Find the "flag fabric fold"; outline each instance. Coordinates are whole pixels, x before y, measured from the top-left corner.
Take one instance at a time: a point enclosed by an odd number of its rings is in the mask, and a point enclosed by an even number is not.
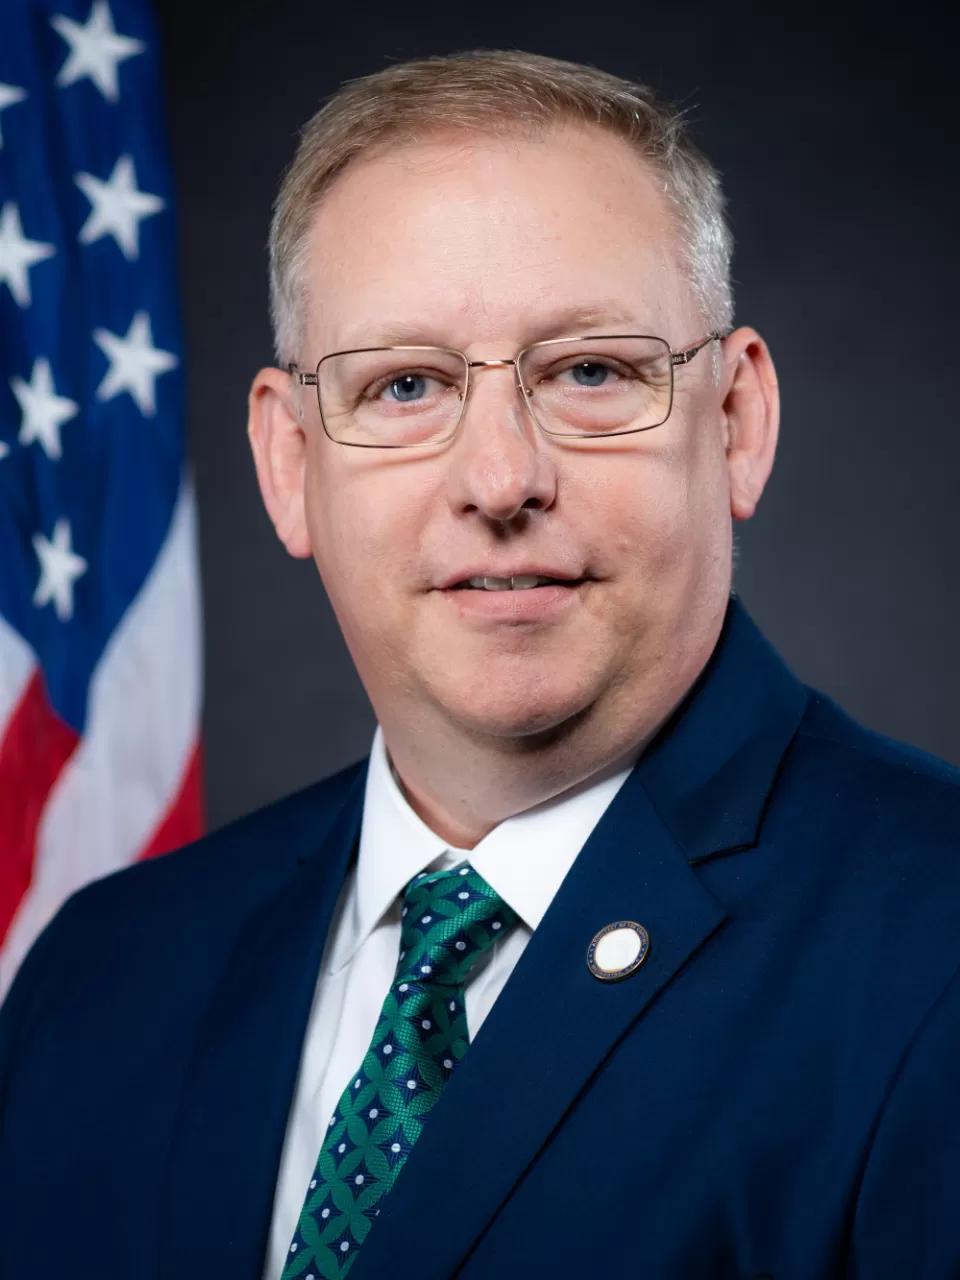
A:
[[[184,394],[171,172],[163,117],[157,32],[147,0],[7,0],[0,26],[0,997],[30,944],[68,895],[91,879],[191,839],[202,827],[200,772],[201,626],[193,494],[184,468]]]

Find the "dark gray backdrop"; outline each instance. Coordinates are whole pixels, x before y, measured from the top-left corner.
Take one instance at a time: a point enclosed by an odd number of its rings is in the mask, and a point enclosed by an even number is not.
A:
[[[210,824],[216,826],[365,754],[374,722],[312,565],[287,559],[261,511],[244,435],[246,389],[257,366],[270,360],[264,246],[272,198],[301,124],[341,80],[378,70],[387,60],[473,47],[516,47],[589,62],[646,81],[690,107],[697,137],[724,173],[735,234],[738,319],[757,326],[771,344],[783,384],[783,435],[777,468],[757,519],[741,529],[737,583],[748,607],[801,676],[829,692],[867,724],[960,763],[960,609],[956,568],[958,471],[956,123],[948,43],[931,13],[914,4],[898,25],[849,5],[826,18],[696,2],[667,7],[604,1],[572,9],[422,5],[389,9],[309,3],[178,3],[162,0],[173,155],[180,193],[183,291],[189,365],[189,447],[197,479],[206,615],[206,737]]]

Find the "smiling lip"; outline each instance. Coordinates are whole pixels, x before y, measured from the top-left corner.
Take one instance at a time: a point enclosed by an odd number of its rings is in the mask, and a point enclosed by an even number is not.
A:
[[[441,584],[440,589],[445,591],[458,590],[473,590],[484,594],[484,589],[478,585],[473,587],[470,583],[486,579],[503,581],[515,579],[528,580],[534,578],[544,578],[552,580],[550,584],[570,587],[578,585],[585,580],[582,576],[566,571],[538,565],[521,565],[516,567],[496,568],[488,566],[475,566],[452,575]],[[531,587],[524,583],[525,590],[544,590],[546,583],[536,587]]]
[[[515,578],[548,577],[552,580],[541,585],[512,589],[497,589],[471,588],[464,577],[459,577],[438,594],[455,608],[460,621],[482,626],[545,624],[559,620],[580,601],[588,583],[585,579],[532,571],[524,574],[470,574],[469,578]]]

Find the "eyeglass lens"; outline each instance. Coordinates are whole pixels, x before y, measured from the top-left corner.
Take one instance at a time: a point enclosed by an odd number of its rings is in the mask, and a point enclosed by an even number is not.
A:
[[[649,337],[598,337],[548,342],[528,347],[519,358],[518,374],[532,413],[543,430],[558,436],[599,436],[647,429],[663,422],[671,411],[672,365],[669,347],[663,340]],[[462,412],[469,371],[463,355],[440,348],[393,348],[338,353],[322,361],[318,370],[318,396],[324,427],[332,439],[348,444],[385,447],[420,446],[443,442],[455,433]]]

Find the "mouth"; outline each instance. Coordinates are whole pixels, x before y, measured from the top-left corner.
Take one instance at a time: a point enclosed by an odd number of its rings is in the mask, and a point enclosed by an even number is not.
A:
[[[560,578],[541,574],[520,574],[505,577],[489,576],[473,576],[451,584],[447,589],[455,591],[465,591],[469,590],[491,592],[508,592],[529,591],[545,587],[574,587],[580,585],[585,579]]]
[[[502,626],[527,628],[532,625],[540,626],[559,623],[581,604],[590,579],[586,578],[527,571],[513,574],[468,573],[462,577],[451,577],[438,594],[456,610],[455,616],[464,624],[486,630]]]

